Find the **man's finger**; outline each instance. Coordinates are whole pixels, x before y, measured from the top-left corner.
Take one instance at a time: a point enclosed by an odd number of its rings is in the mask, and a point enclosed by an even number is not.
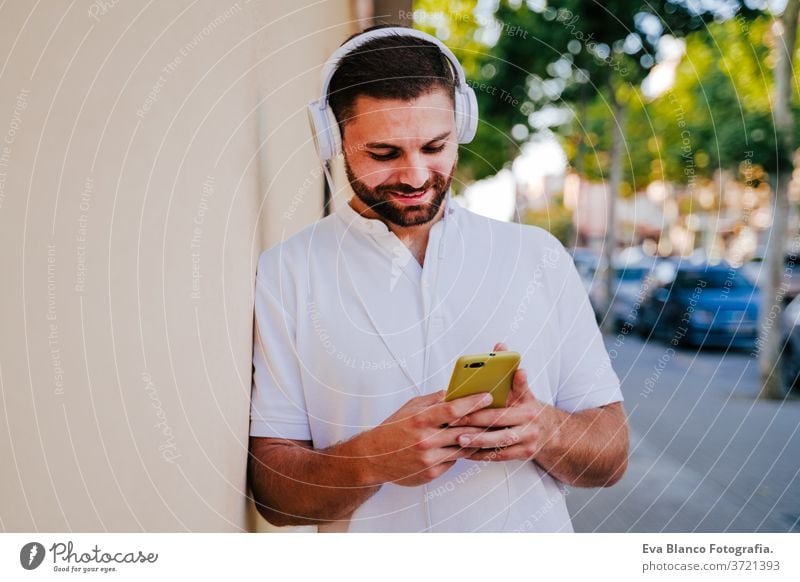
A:
[[[473,448],[465,448],[457,446],[447,447],[439,449],[441,456],[439,461],[434,464],[453,463],[460,459],[466,459],[480,451],[479,449]]]
[[[507,351],[507,345],[501,342],[497,342],[494,347],[493,352]]]
[[[431,407],[430,409],[433,421],[438,425],[448,424],[474,411],[482,409],[491,404],[493,400],[491,394],[487,393],[480,393],[472,395],[458,398],[449,402],[442,402]]]
[[[485,430],[481,427],[461,427],[457,428],[444,428],[438,431],[426,439],[426,444],[432,448],[453,447],[459,446],[458,439],[461,435],[468,434],[479,434]]]
[[[447,466],[447,470],[460,459],[465,459],[478,452],[479,452],[479,449],[461,447],[457,446],[444,447],[437,449],[430,462],[430,467]]]
[[[410,410],[416,415],[425,412],[432,407],[444,401],[445,392],[443,389],[435,392],[416,397],[410,402],[413,402],[413,406]]]
[[[440,390],[435,392],[421,396],[417,397],[417,401],[422,404],[427,405],[432,405],[437,403],[443,401],[445,394],[445,390]]]
[[[533,395],[528,386],[526,371],[522,368],[518,368],[512,380],[512,387],[506,405],[507,407],[529,399],[533,399]]]
[[[521,439],[521,434],[513,427],[496,431],[486,431],[480,434],[468,435],[462,435],[459,439],[459,445],[463,447],[484,449],[489,448],[509,447],[518,443]]]
[[[504,408],[495,408],[479,410],[463,417],[451,423],[450,426],[457,427],[495,427],[500,426],[504,427],[518,425],[526,425],[528,418],[526,413],[518,407],[506,407]]]
[[[526,448],[520,445],[516,445],[507,448],[489,449],[481,449],[466,458],[469,460],[476,461],[496,461],[519,460],[532,458],[526,452]]]

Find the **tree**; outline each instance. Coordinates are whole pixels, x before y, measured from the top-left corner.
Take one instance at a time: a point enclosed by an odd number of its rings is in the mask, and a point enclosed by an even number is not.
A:
[[[570,144],[571,161],[580,173],[584,173],[591,162],[597,162],[603,178],[608,175],[609,200],[605,244],[607,297],[613,298],[612,254],[615,250],[615,202],[623,186],[625,158],[632,159],[626,148],[625,125],[631,105],[641,101],[639,86],[654,64],[658,43],[665,30],[678,37],[704,26],[719,14],[676,0],[663,0],[658,2],[622,0],[565,0],[554,6],[544,0],[499,0],[490,23],[482,22],[460,2],[455,3],[458,22],[430,26],[431,32],[444,32],[450,43],[458,45],[461,38],[472,44],[471,54],[478,54],[469,71],[473,84],[477,85],[482,124],[471,152],[461,159],[473,167],[472,177],[479,178],[495,172],[504,155],[509,161],[517,153],[507,145],[508,135],[518,142],[527,141],[530,130],[556,130]],[[584,123],[600,121],[603,127],[599,134],[610,136],[608,150],[599,153],[595,144],[587,145]],[[452,3],[439,0],[425,0],[417,4],[428,13],[448,14]],[[590,119],[584,119],[589,108],[605,113]],[[473,43],[488,37],[491,41],[476,49]],[[739,7],[740,14],[752,15],[751,9]],[[636,190],[636,173],[630,172],[630,177]]]
[[[763,382],[761,395],[768,398],[782,397],[784,393],[778,366],[781,352],[781,333],[779,324],[782,310],[782,296],[778,290],[783,273],[785,248],[787,239],[789,208],[788,186],[791,179],[795,146],[795,124],[791,106],[792,88],[795,81],[793,64],[797,37],[798,15],[800,8],[800,0],[789,0],[783,14],[775,18],[775,46],[776,52],[774,100],[774,118],[777,147],[777,163],[773,173],[774,208],[772,226],[765,260],[768,271],[767,281],[764,290],[764,299],[762,310],[762,320],[775,314],[775,325],[762,325],[761,348],[759,355],[759,365]]]
[[[798,15],[797,0],[792,0],[780,16],[763,15],[750,21],[735,19],[710,25],[707,29],[690,34],[686,39],[686,56],[678,68],[675,86],[649,106],[650,114],[656,121],[666,177],[680,181],[682,173],[690,172],[693,178],[708,178],[716,170],[729,170],[750,187],[757,187],[761,181],[767,181],[773,196],[773,219],[764,265],[768,275],[763,287],[758,358],[762,381],[761,396],[773,398],[782,397],[785,393],[779,372],[782,332],[780,325],[783,293],[781,287],[787,238],[789,208],[788,187],[793,169],[793,157],[800,129],[794,120],[796,105],[793,101],[793,61]]]
[[[561,200],[555,199],[552,204],[541,210],[527,210],[523,219],[523,223],[542,227],[550,232],[563,244],[567,246],[573,237],[574,232],[571,212],[561,204]]]

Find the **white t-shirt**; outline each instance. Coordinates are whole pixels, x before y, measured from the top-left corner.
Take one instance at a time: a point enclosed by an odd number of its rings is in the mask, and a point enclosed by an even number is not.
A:
[[[254,370],[250,435],[309,440],[320,450],[378,425],[411,398],[446,388],[457,357],[464,354],[490,352],[497,341],[520,353],[532,392],[538,399],[570,413],[622,400],[618,379],[611,366],[585,292],[570,256],[553,236],[540,228],[484,218],[463,208],[447,197],[445,216],[431,227],[423,268],[407,248],[380,220],[363,218],[348,204],[259,256],[255,304]],[[449,471],[422,487],[405,487],[386,483],[352,515],[349,523],[320,526],[319,530],[378,531],[573,531],[561,484],[532,461],[495,462],[459,460]]]

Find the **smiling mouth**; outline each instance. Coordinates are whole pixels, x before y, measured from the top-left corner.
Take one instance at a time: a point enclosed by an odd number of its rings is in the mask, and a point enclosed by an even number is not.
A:
[[[428,191],[426,190],[424,191],[411,194],[403,193],[394,191],[390,191],[390,194],[401,197],[406,198],[421,198]]]

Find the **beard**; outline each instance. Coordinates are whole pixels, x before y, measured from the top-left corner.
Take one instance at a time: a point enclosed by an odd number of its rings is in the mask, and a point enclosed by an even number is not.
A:
[[[357,197],[372,210],[385,220],[398,226],[405,227],[417,226],[431,221],[437,214],[451,185],[457,161],[447,176],[435,171],[421,188],[413,188],[405,184],[398,184],[382,185],[372,188],[356,178],[345,157],[344,163],[347,176],[351,186]],[[433,196],[431,201],[416,205],[404,205],[396,203],[391,197],[390,192],[410,194],[425,192],[429,189],[433,189]]]

